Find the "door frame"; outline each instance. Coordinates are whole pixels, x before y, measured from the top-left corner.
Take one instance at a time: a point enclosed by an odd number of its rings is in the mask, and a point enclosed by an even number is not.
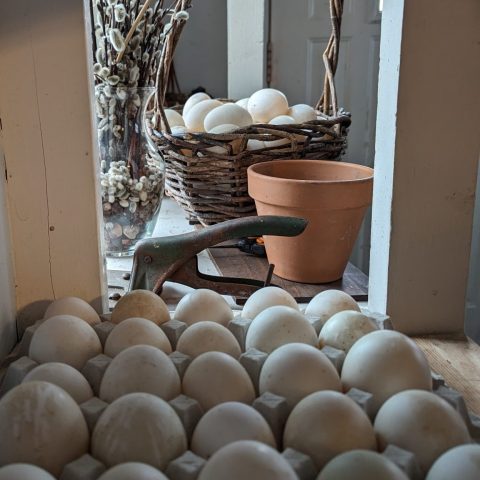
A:
[[[399,0],[384,3],[382,15],[377,117],[377,131],[375,149],[375,177],[371,237],[369,308],[374,311],[390,314],[396,329],[411,334],[464,332],[467,285],[480,138],[476,129],[480,104],[476,79],[480,78],[480,5],[477,0],[465,0],[460,7],[452,11],[450,2],[434,0]],[[228,0],[229,18],[235,18],[235,22],[229,22],[229,66],[235,63],[234,53],[250,38],[264,39],[255,45],[256,54],[251,56],[249,66],[229,77],[229,95],[235,97],[238,90],[247,93],[265,87],[265,77],[257,78],[254,85],[249,81],[249,92],[241,89],[247,83],[250,71],[265,71],[267,30],[266,19],[258,19],[249,26],[249,35],[244,30],[255,4],[263,4],[261,11],[266,15],[266,0]],[[445,121],[444,99],[450,98],[461,104],[462,121]],[[451,139],[462,139],[461,150]],[[452,35],[445,36],[444,32],[453,30]],[[453,158],[456,170],[452,176]]]

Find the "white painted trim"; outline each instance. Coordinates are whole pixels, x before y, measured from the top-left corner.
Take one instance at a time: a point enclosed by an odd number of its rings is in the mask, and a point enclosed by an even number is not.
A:
[[[395,328],[410,334],[462,332],[464,328],[465,306],[474,203],[480,142],[478,131],[480,60],[480,3],[476,0],[463,0],[454,6],[446,0],[398,0],[386,2],[383,8],[375,166],[375,178],[369,301],[369,309],[390,313]]]
[[[375,142],[375,163],[372,214],[371,248],[370,255],[369,282],[369,299],[368,308],[372,311],[387,313],[389,256],[390,252],[391,221],[395,148],[396,136],[396,119],[401,51],[403,16],[403,0],[390,2],[387,11],[383,11],[381,25],[380,57],[377,110],[377,132]]]
[[[94,303],[98,310],[103,310],[106,285],[102,258],[99,250],[100,240],[98,185],[93,131],[91,126],[90,77],[87,67],[90,55],[86,47],[86,25],[82,2],[77,0],[19,0],[15,2],[0,2],[0,108],[3,127],[2,145],[8,170],[7,192],[10,216],[16,286],[16,302],[20,329],[42,316],[46,304],[54,298],[69,295],[75,295]]]
[[[228,97],[234,99],[248,97],[257,90],[265,87],[266,75],[266,51],[267,43],[266,39],[267,6],[267,0],[228,0],[227,7],[228,42]]]

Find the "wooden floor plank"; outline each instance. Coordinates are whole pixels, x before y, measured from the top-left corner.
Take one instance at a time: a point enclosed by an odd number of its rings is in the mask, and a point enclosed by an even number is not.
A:
[[[447,385],[461,393],[464,398],[469,410],[480,416],[480,348],[476,343],[469,339],[462,338],[445,339],[425,337],[416,337],[415,341],[425,354],[433,371],[439,374],[444,378]]]

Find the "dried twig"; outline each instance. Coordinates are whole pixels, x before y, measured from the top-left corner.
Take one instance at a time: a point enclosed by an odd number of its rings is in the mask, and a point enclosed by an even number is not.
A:
[[[115,63],[120,62],[130,41],[132,37],[135,32],[135,30],[141,21],[145,13],[150,6],[155,0],[146,0],[143,6],[135,20],[132,25],[126,36],[124,46],[117,56]]]

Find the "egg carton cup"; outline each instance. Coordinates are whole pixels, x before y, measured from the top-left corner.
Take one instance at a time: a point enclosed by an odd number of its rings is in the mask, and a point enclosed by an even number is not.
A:
[[[258,385],[260,373],[268,354],[256,349],[245,350],[245,338],[252,320],[238,316],[229,323],[228,327],[240,344],[243,352],[238,360],[248,373],[256,390],[256,397],[252,405],[265,419],[270,427],[281,451],[284,428],[290,412],[286,399],[269,391],[259,395]],[[29,346],[34,333],[43,320],[40,320],[26,329],[21,341],[3,366],[3,382],[0,377],[0,397],[12,388],[20,384],[28,373],[39,364],[28,357]],[[106,369],[112,360],[108,355],[101,354],[90,359],[81,370],[96,396],[79,405],[90,431],[92,432],[100,416],[109,404],[98,397],[101,382]],[[467,425],[473,440],[480,443],[480,418],[468,411],[463,397],[456,391],[448,387],[441,376],[432,372],[432,381],[434,393],[445,399],[462,417]],[[90,454],[86,454],[66,465],[59,480],[96,480],[106,470],[106,466]],[[205,463],[204,459],[189,450],[179,457],[171,461],[164,472],[170,480],[196,480]],[[194,399],[182,394],[168,402],[182,421],[189,443],[196,425],[202,417],[203,412],[198,402]],[[187,355],[175,350],[178,339],[187,327],[185,323],[173,320],[160,325],[172,345],[173,351],[169,356],[181,379],[192,359]],[[422,480],[415,455],[394,445],[388,445],[383,454],[403,470],[411,480]],[[314,480],[319,472],[310,456],[287,447],[282,454],[292,467],[300,480]],[[372,393],[353,388],[345,393],[371,417]],[[93,326],[103,346],[115,325],[110,322],[110,314],[101,316],[101,323]],[[337,370],[341,371],[345,353],[340,350],[327,346],[320,349],[330,360]],[[391,328],[391,322],[387,316],[374,316],[368,311],[368,316],[374,319],[379,328]]]

